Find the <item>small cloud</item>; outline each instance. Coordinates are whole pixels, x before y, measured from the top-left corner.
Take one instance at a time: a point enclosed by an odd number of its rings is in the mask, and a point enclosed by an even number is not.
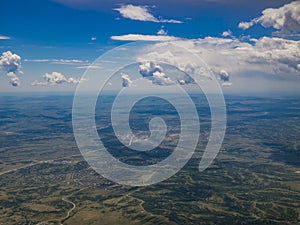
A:
[[[28,62],[45,63],[58,64],[69,65],[67,64],[71,65],[73,65],[85,63],[89,62],[86,60],[70,59],[26,59],[23,61]]]
[[[232,34],[231,30],[227,30],[229,31],[224,31],[222,34],[223,37],[231,37],[232,35]]]
[[[229,79],[230,77],[228,72],[224,70],[221,70],[219,74],[220,75],[220,79],[224,81],[225,82],[229,81]]]
[[[10,37],[2,35],[0,35],[0,40],[7,40],[12,39]]]
[[[254,20],[253,20],[249,22],[240,22],[238,25],[239,28],[244,30],[248,29],[256,23],[257,23],[255,18]]]
[[[164,26],[160,27],[162,28],[157,32],[157,35],[161,35],[166,36],[168,32],[164,30]]]
[[[184,23],[182,21],[171,19],[162,19],[160,20],[159,21],[159,22],[164,23],[172,23],[179,24]]]
[[[42,85],[40,86],[51,85],[58,85],[67,83],[68,84],[77,84],[83,81],[83,79],[70,77],[71,78],[67,78],[62,74],[58,72],[52,72],[51,74],[47,73],[45,73],[43,77],[45,81],[35,81],[31,84],[34,86],[37,86]]]
[[[77,66],[76,68],[81,69],[99,69],[103,68],[103,67],[95,65],[85,65],[81,66]]]
[[[119,8],[117,8],[113,9],[117,11],[121,14],[121,16],[128,19],[140,21],[144,21],[160,23],[182,23],[181,21],[172,19],[158,19],[153,15],[150,13],[147,6],[138,6],[130,4],[126,5],[124,5]]]
[[[228,82],[224,82],[226,83],[222,83],[222,86],[227,87],[232,86],[232,83]]]
[[[39,63],[50,62],[50,60],[48,59],[31,59],[33,60],[29,59],[26,59],[23,61],[28,62],[38,62]]]
[[[20,85],[20,81],[18,77],[17,77],[15,73],[11,72],[6,75],[10,78],[10,84],[15,87],[19,86]]]
[[[92,37],[91,40],[92,41],[94,41],[98,39],[96,37]]]
[[[77,64],[86,63],[89,61],[85,60],[79,60],[75,59],[67,60],[59,59],[61,60],[57,60],[50,63],[57,64]]]
[[[127,87],[131,86],[132,82],[133,83],[129,76],[130,75],[124,74],[126,73],[121,73],[122,83],[122,87]]]

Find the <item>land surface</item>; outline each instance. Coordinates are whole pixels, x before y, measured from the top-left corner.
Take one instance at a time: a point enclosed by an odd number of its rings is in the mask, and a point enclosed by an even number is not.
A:
[[[119,185],[104,178],[93,170],[85,161],[77,148],[72,129],[72,96],[11,96],[1,95],[0,103],[0,224],[64,224],[111,225],[126,224],[130,225],[151,224],[183,225],[205,224],[300,224],[300,99],[280,98],[226,97],[228,117],[227,130],[221,151],[210,167],[203,172],[198,172],[198,165],[209,135],[210,122],[209,109],[203,97],[193,96],[199,112],[201,125],[201,132],[199,144],[193,157],[183,169],[172,177],[156,185],[141,187],[132,187]],[[137,135],[147,135],[146,116],[162,115],[167,122],[169,128],[166,140],[160,147],[151,152],[136,155],[127,148],[122,147],[113,134],[110,121],[108,118],[112,97],[107,95],[105,103],[100,105],[96,119],[99,135],[114,156],[127,163],[152,164],[168,156],[178,140],[179,130],[178,114],[166,102],[144,101],[132,111],[131,117],[132,121],[131,126]]]

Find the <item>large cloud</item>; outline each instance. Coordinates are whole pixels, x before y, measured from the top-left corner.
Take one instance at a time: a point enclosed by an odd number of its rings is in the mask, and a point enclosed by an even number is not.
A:
[[[179,39],[173,36],[161,35],[151,35],[133,34],[126,34],[128,35],[112,36],[111,37],[112,40],[127,41],[172,41],[177,40]]]
[[[211,74],[204,70],[201,65],[193,64],[185,52],[186,50],[202,58],[214,73],[219,76],[222,82],[229,84],[230,75],[237,76],[248,74],[263,75],[300,75],[300,41],[290,40],[273,37],[263,37],[259,39],[242,40],[230,38],[218,38],[208,37],[203,39],[185,40],[175,41],[176,45],[182,47],[182,53],[175,57],[170,50],[171,46],[166,42],[157,43],[152,46],[150,53],[145,54],[141,53],[136,59],[141,62],[146,60],[151,61],[166,62],[177,67],[188,74],[195,74],[205,78],[210,78]],[[180,48],[175,50],[180,51]],[[231,81],[234,83],[234,79]]]
[[[20,56],[9,51],[5,52],[3,52],[0,58],[0,70],[4,71],[10,79],[10,84],[13,86],[19,86],[20,84],[19,77],[18,79],[17,73],[22,73],[21,68],[21,58]]]
[[[44,85],[42,86],[48,85],[52,85],[69,84],[77,84],[81,82],[83,80],[79,78],[72,78],[74,77],[67,78],[62,74],[58,72],[52,72],[51,74],[47,73],[45,73],[43,77],[45,81],[35,81],[31,84],[35,86],[40,85]]]
[[[247,29],[254,25],[255,24],[260,23],[264,28],[272,27],[278,30],[277,34],[284,35],[290,35],[299,34],[300,30],[300,1],[295,1],[278,8],[270,8],[266,9],[262,12],[262,16],[253,19],[249,22],[243,22],[239,23],[239,28],[243,29]]]
[[[126,5],[124,5],[119,8],[114,9],[119,12],[122,16],[122,17],[133,20],[144,21],[168,23],[182,23],[182,22],[177,20],[171,19],[158,19],[153,15],[149,12],[148,7],[142,6],[138,6],[130,4]]]

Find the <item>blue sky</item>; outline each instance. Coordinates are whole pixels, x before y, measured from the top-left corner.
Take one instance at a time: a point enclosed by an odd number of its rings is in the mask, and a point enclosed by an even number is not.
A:
[[[214,58],[209,52],[217,50],[224,56],[235,44],[240,48],[248,42],[255,46],[251,52],[271,52],[271,59],[255,54],[256,61],[250,63],[254,68],[252,72],[243,68],[238,71],[227,64],[221,65],[212,65],[208,58],[208,64],[219,77],[225,70],[232,78],[226,88],[238,91],[250,91],[249,84],[254,85],[258,80],[263,83],[260,92],[266,88],[272,90],[283,87],[283,91],[296,92],[299,85],[299,74],[297,74],[297,64],[300,68],[300,56],[287,49],[299,48],[298,42],[299,24],[298,17],[293,18],[297,24],[293,27],[289,27],[288,23],[278,26],[277,21],[269,21],[265,18],[259,19],[247,28],[239,26],[240,22],[248,22],[262,15],[263,10],[271,8],[281,9],[270,13],[278,14],[282,11],[288,15],[295,7],[280,8],[289,4],[293,1],[280,0],[276,1],[266,0],[258,2],[252,1],[223,0],[151,1],[143,1],[73,0],[30,0],[26,1],[16,0],[2,0],[0,14],[0,54],[8,51],[20,57],[21,67],[12,74],[3,67],[0,78],[0,91],[71,91],[75,89],[76,83],[67,79],[72,78],[76,79],[82,75],[86,66],[108,50],[131,41],[131,36],[124,41],[124,35],[135,34],[144,39],[143,35],[156,35],[161,28],[165,33],[159,36],[172,37],[202,46],[200,51],[208,51],[203,57]],[[53,85],[46,85],[44,76],[47,72],[51,78],[53,71],[63,75],[62,82],[58,82]],[[274,63],[274,67],[260,69],[258,64],[266,64],[266,62]],[[245,59],[245,53],[235,60],[245,60],[244,67],[248,67],[250,59]],[[277,45],[284,46],[289,46],[282,52],[274,52]],[[233,42],[220,49],[220,44],[229,39]],[[9,79],[19,79],[14,86],[9,84]],[[261,46],[271,42],[275,44],[265,48]],[[139,10],[143,11],[144,15],[134,14]],[[280,57],[291,53],[291,57]],[[44,85],[31,85],[35,82]],[[153,16],[146,19],[142,16]],[[270,38],[261,41],[263,37]],[[254,43],[252,39],[259,40]],[[279,68],[275,65],[281,63]],[[213,40],[207,38],[212,36]],[[214,43],[218,39],[218,44]]]

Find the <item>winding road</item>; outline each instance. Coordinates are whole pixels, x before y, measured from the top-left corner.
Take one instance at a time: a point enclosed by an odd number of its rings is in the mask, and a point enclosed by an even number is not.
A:
[[[63,197],[62,200],[73,205],[73,207],[68,211],[66,216],[65,217],[61,219],[61,224],[70,217],[72,211],[75,210],[76,206],[77,205],[73,202],[68,200]]]
[[[74,211],[76,208],[76,204],[73,202],[67,199],[66,198],[70,197],[75,194],[80,192],[90,187],[86,187],[81,189],[66,197],[63,197],[62,200],[63,201],[68,203],[72,205],[72,208],[69,210],[68,211],[66,216],[60,219],[52,219],[44,221],[37,223],[37,225],[45,225],[49,223],[50,222],[58,222],[62,225],[64,221],[68,219],[71,215],[72,211]],[[34,162],[31,163],[20,167],[5,171],[1,172],[0,171],[0,176],[11,173],[16,172],[22,169],[33,167],[33,166],[45,163],[52,163],[58,160],[67,159],[72,158],[77,156],[81,156],[81,154],[77,154],[73,155],[49,160],[45,160]],[[79,182],[77,180],[73,179],[75,182]]]

